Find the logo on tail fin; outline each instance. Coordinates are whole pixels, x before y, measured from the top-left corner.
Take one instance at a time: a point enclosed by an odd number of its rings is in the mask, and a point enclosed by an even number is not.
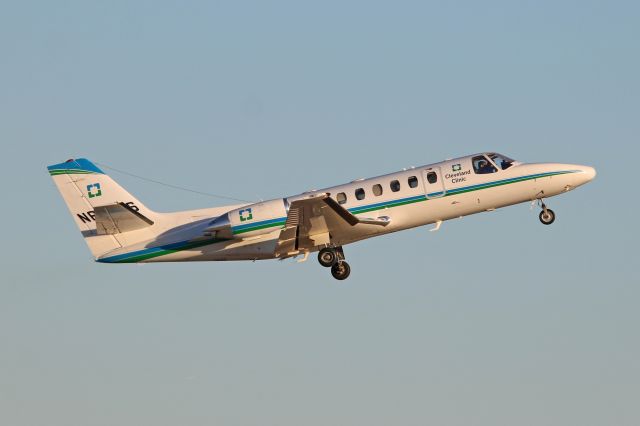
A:
[[[94,183],[96,184],[91,184],[87,186],[87,193],[89,198],[93,198],[100,197],[102,194],[100,183]]]

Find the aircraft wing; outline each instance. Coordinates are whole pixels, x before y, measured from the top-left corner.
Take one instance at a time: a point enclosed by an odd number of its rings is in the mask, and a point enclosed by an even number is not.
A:
[[[117,203],[113,204],[100,206],[94,208],[96,225],[98,235],[111,235],[123,233],[140,229],[153,225],[154,222],[149,219],[124,203]]]
[[[348,240],[357,235],[356,228],[363,226],[387,226],[390,222],[388,218],[367,218],[357,217],[344,208],[327,194],[318,194],[305,199],[295,201],[291,203],[285,226],[282,230],[276,248],[276,256],[283,258],[294,256],[303,251],[307,251],[319,246],[330,244],[335,241]]]

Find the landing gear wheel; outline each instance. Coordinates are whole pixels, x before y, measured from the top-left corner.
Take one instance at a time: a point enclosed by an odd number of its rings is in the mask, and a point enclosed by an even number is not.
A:
[[[553,210],[549,209],[545,209],[540,213],[539,217],[541,222],[545,225],[549,225],[553,224],[556,218],[556,216]]]
[[[320,264],[324,267],[332,267],[337,261],[338,257],[336,251],[332,249],[326,248],[320,251],[318,255],[318,260]]]
[[[336,263],[331,267],[331,271],[332,275],[335,279],[340,281],[345,280],[349,277],[351,270],[349,264],[345,261],[341,261]]]

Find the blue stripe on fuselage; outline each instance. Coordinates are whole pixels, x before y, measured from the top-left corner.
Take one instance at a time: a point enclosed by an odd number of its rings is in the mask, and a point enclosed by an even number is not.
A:
[[[253,222],[248,224],[238,225],[231,228],[234,232],[252,228],[262,226],[273,224],[277,224],[280,222],[286,221],[287,217],[282,217],[280,218],[267,220],[258,222]]]
[[[455,195],[463,191],[476,190],[497,185],[539,178],[580,172],[579,170],[572,170],[568,171],[551,172],[528,175],[495,181],[448,190],[445,193],[445,195]],[[129,258],[165,251],[170,251],[179,250],[184,247],[188,247],[192,242],[192,240],[188,240],[179,242],[132,252],[100,259],[97,262],[110,263],[116,263]],[[349,208],[348,210],[354,214],[358,214],[358,211],[379,208],[381,209],[395,204],[416,201],[428,201],[429,199],[424,194],[419,196],[407,197],[390,201]],[[241,225],[233,228],[234,232],[248,228],[286,221],[286,218],[278,218],[249,224]],[[428,194],[428,197],[434,196],[443,192],[443,191]],[[221,242],[219,240],[210,243]]]

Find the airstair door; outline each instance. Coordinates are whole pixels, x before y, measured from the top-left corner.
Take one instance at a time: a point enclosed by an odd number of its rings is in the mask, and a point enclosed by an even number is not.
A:
[[[439,167],[436,167],[428,169],[422,171],[425,188],[426,196],[429,199],[438,198],[442,197],[446,195],[446,190],[441,170]]]

